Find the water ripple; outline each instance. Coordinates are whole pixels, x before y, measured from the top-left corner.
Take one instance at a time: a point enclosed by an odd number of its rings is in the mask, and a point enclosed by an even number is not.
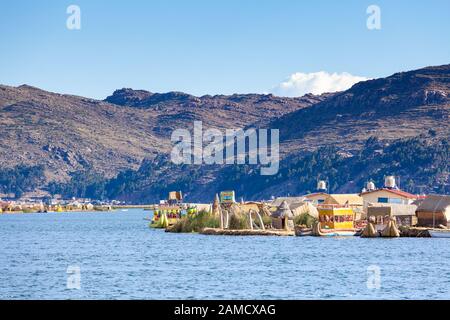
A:
[[[150,230],[143,218],[148,214],[140,209],[109,214],[99,213],[42,214],[28,215],[0,215],[0,299],[331,299],[449,299],[450,273],[446,266],[450,256],[450,247],[447,239],[398,238],[393,240],[349,238],[244,237],[206,236],[191,234],[168,234],[160,230]],[[67,288],[67,266],[79,266],[81,270],[81,290]],[[380,266],[381,284],[379,289],[368,289],[367,284],[367,268],[371,265]]]

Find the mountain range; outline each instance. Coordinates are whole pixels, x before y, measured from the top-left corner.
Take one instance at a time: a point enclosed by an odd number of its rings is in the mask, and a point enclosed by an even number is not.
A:
[[[449,192],[450,185],[448,168],[450,121],[450,64],[394,74],[389,77],[361,82],[342,92],[291,98],[259,94],[209,95],[198,97],[179,92],[153,93],[142,90],[118,89],[103,101],[76,96],[53,93],[26,85],[15,87],[0,85],[0,196],[45,196],[61,194],[65,197],[82,196],[101,198],[114,198],[135,202],[147,202],[165,198],[168,190],[183,190],[190,201],[208,201],[217,192],[225,188],[232,188],[247,200],[312,191],[318,178],[328,180],[332,192],[358,192],[368,179],[382,180],[383,175],[392,174],[401,176],[404,188],[412,192]],[[280,144],[281,162],[279,174],[273,176],[260,176],[256,167],[248,165],[205,165],[197,166],[175,165],[170,161],[171,133],[178,128],[192,129],[193,121],[202,121],[205,127],[222,129],[235,128],[275,128],[280,130]]]

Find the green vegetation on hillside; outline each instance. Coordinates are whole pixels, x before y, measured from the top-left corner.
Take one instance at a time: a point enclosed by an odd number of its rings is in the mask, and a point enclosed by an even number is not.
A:
[[[370,137],[361,151],[353,156],[343,154],[336,147],[326,146],[307,154],[292,155],[281,162],[278,174],[273,176],[261,176],[255,166],[245,165],[227,165],[220,171],[215,183],[211,183],[212,192],[231,189],[239,195],[249,199],[267,196],[265,192],[269,188],[278,190],[279,194],[273,195],[302,194],[315,191],[317,179],[328,179],[330,192],[359,192],[369,178],[381,183],[385,175],[401,176],[401,189],[414,193],[425,192],[450,193],[449,172],[449,161],[450,151],[448,139],[441,139],[428,136],[419,136],[413,138],[401,139],[387,143]],[[197,183],[198,179],[207,173],[207,166],[179,166],[172,164],[167,157],[159,157],[156,161],[145,160],[138,171],[128,170],[119,174],[115,179],[106,180],[93,172],[80,172],[73,174],[71,181],[66,184],[51,184],[48,189],[53,193],[60,193],[66,196],[74,196],[96,198],[118,198],[132,194],[143,201],[165,198],[169,190],[182,190],[187,193],[201,187]],[[178,173],[175,179],[165,179],[171,171]],[[199,198],[194,200],[212,200]]]
[[[287,189],[282,187],[289,184],[289,193],[294,194],[302,194],[315,191],[317,179],[327,179],[330,192],[359,192],[369,178],[381,183],[385,175],[392,175],[401,176],[401,188],[412,193],[427,192],[446,193],[450,192],[449,171],[449,161],[450,151],[448,139],[431,139],[427,137],[414,137],[416,138],[400,139],[387,144],[379,141],[375,138],[368,139],[363,149],[357,154],[352,156],[342,155],[336,147],[330,146],[323,147],[309,154],[292,156],[282,161],[277,176],[260,176],[257,172],[249,173],[253,170],[249,166],[231,167],[226,171],[222,172],[222,183],[218,189],[235,189],[238,193],[250,198],[255,194],[261,194],[270,186],[279,185],[282,192],[287,193]]]
[[[44,166],[40,165],[36,166],[28,166],[20,165],[13,168],[8,168],[0,169],[0,193],[9,194],[14,194],[16,198],[21,197],[24,192],[31,191],[40,186],[43,182],[45,180],[44,175]]]

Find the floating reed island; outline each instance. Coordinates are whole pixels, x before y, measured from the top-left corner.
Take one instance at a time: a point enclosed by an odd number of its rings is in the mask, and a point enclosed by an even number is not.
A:
[[[396,189],[384,188],[358,194],[330,194],[319,192],[301,197],[283,197],[268,201],[235,202],[234,191],[226,191],[216,195],[212,204],[188,204],[182,202],[181,191],[176,198],[169,196],[169,200],[153,207],[154,213],[150,226],[154,228],[163,228],[166,232],[181,233],[198,233],[207,235],[254,236],[317,236],[321,237],[340,236],[358,236],[366,238],[429,237],[450,237],[450,231],[447,227],[450,220],[450,196],[433,196],[414,199],[412,195]],[[399,198],[389,198],[386,204],[384,197],[378,197],[382,204],[363,200],[367,195],[369,200],[375,196],[392,195]],[[433,208],[432,219],[428,208]],[[403,198],[408,199],[403,203],[399,203]]]
[[[17,214],[40,213],[52,213],[75,212],[87,212],[100,211],[104,212],[108,211],[112,211],[115,209],[110,205],[94,205],[90,203],[82,203],[74,201],[69,202],[62,202],[51,204],[40,202],[32,202],[10,201],[0,201],[0,214]]]
[[[207,235],[216,235],[239,236],[294,236],[295,232],[292,231],[278,230],[271,229],[267,230],[260,230],[242,229],[240,230],[212,228],[205,228],[200,231],[200,234]]]

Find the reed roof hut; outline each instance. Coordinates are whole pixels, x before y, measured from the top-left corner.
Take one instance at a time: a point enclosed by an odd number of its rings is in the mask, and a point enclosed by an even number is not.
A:
[[[290,206],[293,204],[300,203],[304,203],[306,199],[305,197],[279,197],[269,204],[272,206],[279,207],[284,202],[285,202]]]
[[[295,217],[306,213],[307,214],[317,219],[319,214],[317,209],[312,203],[308,202],[305,202],[301,203],[296,203],[292,205],[290,205],[290,208],[294,216]]]
[[[363,198],[357,194],[328,194],[323,204],[339,205],[343,206],[358,207],[362,207],[363,205]]]
[[[397,225],[408,226],[413,226],[417,224],[417,220],[416,213],[417,205],[407,204],[381,204],[372,204],[367,207],[367,215],[369,218],[372,217],[375,219],[376,224],[381,225],[386,223],[386,217],[392,218],[396,221]]]
[[[280,208],[284,201],[286,202],[294,217],[298,216],[302,214],[307,213],[313,217],[318,218],[318,213],[317,209],[307,198],[303,197],[279,197],[272,202],[269,207],[272,213],[272,215],[276,213]]]
[[[294,215],[287,202],[283,201],[276,211],[272,214],[272,226],[276,229],[293,230],[294,226],[294,221],[293,223]]]
[[[220,203],[218,194],[216,194],[212,207],[212,214],[217,217],[220,216],[221,211],[220,210]]]
[[[450,195],[430,195],[424,199],[417,209],[416,213],[418,221],[418,225],[423,226],[430,226],[432,227],[440,225],[440,224],[445,226],[450,227]]]

